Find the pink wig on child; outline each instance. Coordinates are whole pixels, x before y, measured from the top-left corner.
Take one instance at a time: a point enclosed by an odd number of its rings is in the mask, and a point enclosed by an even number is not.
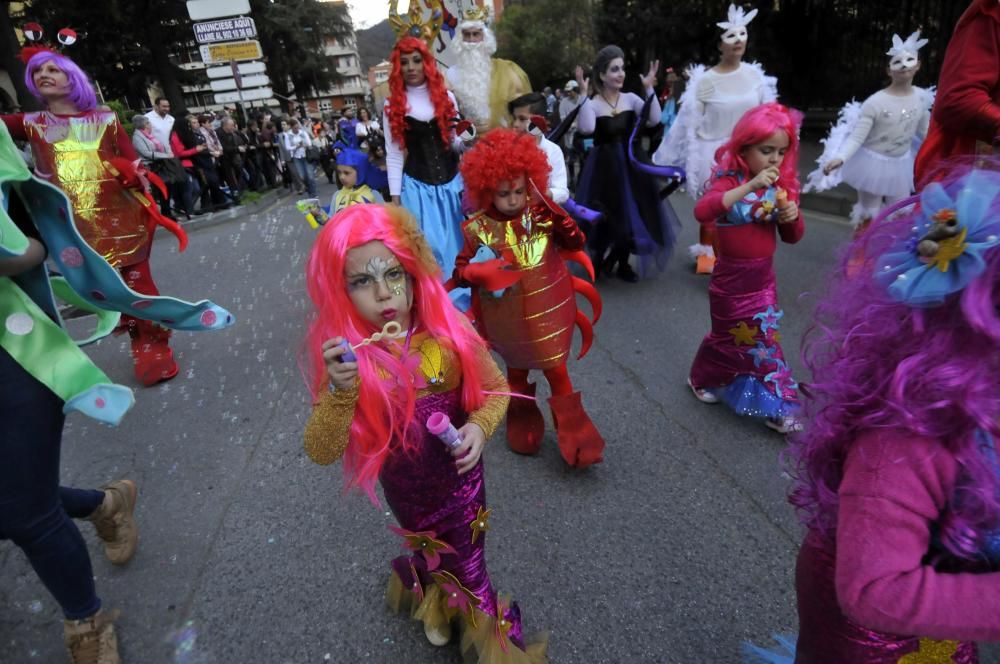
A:
[[[752,175],[742,153],[748,147],[764,142],[778,131],[782,131],[789,137],[789,144],[783,161],[779,168],[780,176],[777,185],[786,190],[792,200],[798,200],[800,185],[798,174],[799,139],[798,134],[802,119],[802,113],[775,102],[755,106],[743,115],[735,126],[731,138],[716,151],[715,158],[717,165],[716,170],[724,172],[734,171],[749,179]]]
[[[483,404],[482,379],[477,356],[485,351],[485,344],[451,302],[440,281],[440,270],[426,241],[411,215],[400,206],[367,204],[347,207],[333,217],[319,232],[309,257],[306,270],[307,291],[317,309],[308,330],[306,371],[312,395],[315,401],[327,387],[329,378],[322,355],[322,343],[340,335],[354,345],[380,330],[360,316],[349,297],[345,271],[348,250],[374,241],[381,241],[396,257],[410,278],[413,295],[411,318],[414,332],[425,331],[443,347],[454,352],[462,368],[462,405],[467,413],[478,408]],[[373,343],[357,351],[359,370],[359,398],[344,459],[346,488],[361,487],[375,503],[374,486],[383,462],[393,444],[409,445],[417,389],[409,369],[381,343]]]

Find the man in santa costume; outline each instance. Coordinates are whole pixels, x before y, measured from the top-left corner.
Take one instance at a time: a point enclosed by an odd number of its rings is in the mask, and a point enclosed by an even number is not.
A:
[[[532,91],[528,76],[517,64],[511,61],[492,57],[497,48],[496,36],[489,26],[489,11],[483,7],[474,7],[462,13],[462,20],[458,27],[460,38],[453,40],[449,46],[455,51],[455,64],[447,70],[447,81],[459,104],[462,114],[476,125],[478,134],[499,126],[507,126],[507,102]]]

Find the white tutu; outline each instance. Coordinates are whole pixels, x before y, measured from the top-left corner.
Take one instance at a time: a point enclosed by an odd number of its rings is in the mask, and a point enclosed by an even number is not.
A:
[[[911,151],[899,157],[889,157],[861,146],[842,167],[842,180],[857,190],[891,198],[899,198],[909,196],[913,190],[914,153]]]

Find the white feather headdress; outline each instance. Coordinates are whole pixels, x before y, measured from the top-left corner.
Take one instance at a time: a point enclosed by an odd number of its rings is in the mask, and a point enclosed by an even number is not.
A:
[[[717,24],[723,31],[727,31],[741,27],[745,27],[754,19],[758,12],[756,8],[746,13],[743,8],[739,7],[734,4],[730,4],[728,11],[728,20],[724,22],[718,22]]]
[[[909,53],[916,55],[920,49],[928,43],[929,39],[920,39],[920,31],[918,30],[908,36],[905,41],[900,38],[898,34],[894,34],[892,38],[893,45],[886,54],[892,57],[905,53]]]

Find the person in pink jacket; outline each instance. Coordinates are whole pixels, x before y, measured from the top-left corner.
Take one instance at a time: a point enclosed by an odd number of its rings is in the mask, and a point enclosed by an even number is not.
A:
[[[900,205],[902,218],[889,220],[891,210],[849,249],[828,296],[819,304],[817,323],[805,340],[804,355],[814,378],[807,391],[805,431],[794,439],[788,453],[794,484],[790,498],[808,529],[797,562],[796,581],[800,632],[794,658],[798,664],[948,662],[958,664],[979,662],[975,641],[1000,641],[1000,476],[995,441],[1000,440],[1000,168],[1000,159],[967,164]],[[859,252],[867,259],[865,274],[846,275],[846,258]]]

